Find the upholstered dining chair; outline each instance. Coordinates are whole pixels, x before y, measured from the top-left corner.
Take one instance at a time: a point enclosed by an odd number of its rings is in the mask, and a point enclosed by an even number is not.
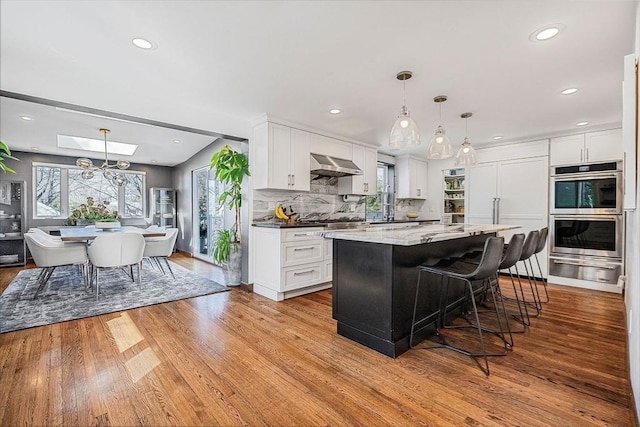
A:
[[[89,259],[91,263],[91,284],[95,283],[95,288],[96,300],[99,300],[99,269],[104,268],[113,268],[130,267],[131,277],[134,281],[133,269],[133,265],[137,265],[137,282],[140,286],[141,278],[141,265],[145,244],[143,235],[139,233],[105,233],[95,238],[88,246],[87,251]]]
[[[178,235],[178,228],[165,228],[165,236],[159,237],[147,237],[145,240],[145,247],[143,257],[156,264],[159,269],[164,273],[164,269],[160,261],[164,261],[174,280],[175,276],[168,261],[167,257],[171,255]]]
[[[60,236],[54,236],[50,234],[39,228],[30,228],[27,233],[37,234],[46,238],[48,238],[52,240],[61,241],[61,240]]]
[[[88,259],[85,245],[80,245],[74,244],[68,245],[62,242],[37,233],[27,232],[24,237],[30,252],[37,267],[43,268],[37,279],[38,288],[33,298],[36,299],[50,278],[57,267],[75,265],[81,265],[83,281],[86,288],[88,284],[87,273]]]

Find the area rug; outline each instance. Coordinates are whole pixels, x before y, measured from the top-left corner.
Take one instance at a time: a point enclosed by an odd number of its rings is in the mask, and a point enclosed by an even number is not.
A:
[[[145,261],[140,288],[122,269],[100,269],[100,297],[98,302],[93,292],[85,290],[81,276],[79,267],[72,266],[57,268],[48,283],[35,300],[33,298],[37,290],[36,280],[42,269],[28,269],[19,272],[0,297],[0,333],[12,331],[126,310],[134,308],[226,291],[230,289],[212,280],[197,275],[186,269],[171,262],[176,280],[168,272],[165,276],[160,271],[153,269]]]

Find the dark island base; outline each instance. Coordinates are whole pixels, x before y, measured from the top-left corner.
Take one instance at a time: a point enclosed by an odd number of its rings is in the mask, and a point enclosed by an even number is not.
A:
[[[442,259],[463,254],[468,251],[482,249],[485,241],[490,235],[486,234],[438,242],[409,246],[403,246],[334,239],[333,282],[333,318],[337,320],[337,333],[391,357],[397,357],[409,349],[409,341],[419,264],[434,264]],[[423,280],[435,286],[422,286],[420,296],[418,318],[434,315],[437,311],[438,299],[438,278],[423,276]],[[449,297],[454,298],[464,293],[463,283],[457,284],[451,283]],[[435,332],[435,323],[421,331],[420,338],[425,338]]]

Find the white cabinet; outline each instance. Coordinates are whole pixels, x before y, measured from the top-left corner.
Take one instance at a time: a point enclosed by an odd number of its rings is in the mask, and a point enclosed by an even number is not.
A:
[[[310,133],[275,123],[266,122],[255,127],[254,132],[255,156],[252,166],[252,172],[255,189],[282,189],[287,190],[310,191]]]
[[[312,153],[326,155],[343,159],[352,160],[352,143],[341,141],[337,139],[312,133],[310,135],[310,152]]]
[[[308,235],[309,232],[323,230],[319,227],[281,228],[255,227],[254,231],[255,249],[255,270],[253,290],[256,293],[277,301],[331,287],[331,281],[332,261],[332,253],[331,240]]]
[[[502,234],[507,242],[513,233],[527,233],[532,230],[538,230],[548,225],[548,158],[544,157],[484,163],[468,167],[465,182],[466,190],[465,221],[470,224],[489,224],[494,223],[520,225],[523,227]],[[546,271],[546,248],[540,259],[543,271]]]
[[[411,157],[399,157],[396,162],[396,174],[397,178],[396,189],[396,198],[401,199],[426,199],[427,191],[427,162]]]
[[[377,177],[377,150],[353,144],[352,153],[352,161],[364,172],[360,175],[351,176],[339,178],[338,183],[338,194],[377,195],[376,181]]]
[[[636,202],[637,186],[636,188],[637,154],[636,150],[637,144],[637,140],[636,136],[637,128],[636,124],[637,110],[636,100],[637,86],[637,78],[636,59],[635,54],[631,54],[624,57],[623,107],[623,114],[622,125],[623,135],[624,163],[623,167],[624,175],[624,195],[623,206],[625,210],[632,210],[636,209]]]
[[[550,164],[557,165],[583,163],[592,163],[604,161],[613,161],[623,159],[622,136],[622,129],[609,130],[557,138],[552,138],[550,142]]]

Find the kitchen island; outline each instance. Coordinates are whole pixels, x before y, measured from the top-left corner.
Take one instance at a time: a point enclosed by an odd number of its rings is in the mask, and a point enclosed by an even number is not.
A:
[[[486,238],[502,231],[519,228],[513,225],[413,225],[401,225],[370,227],[356,230],[316,231],[310,234],[333,240],[333,317],[337,322],[337,333],[391,357],[396,357],[409,349],[409,339],[417,278],[417,266],[425,264],[432,265],[445,258],[462,255],[467,252],[482,249]],[[421,293],[419,318],[436,312],[438,299],[437,285]],[[426,328],[423,333],[428,334],[430,330]],[[428,276],[424,280],[433,280]]]

